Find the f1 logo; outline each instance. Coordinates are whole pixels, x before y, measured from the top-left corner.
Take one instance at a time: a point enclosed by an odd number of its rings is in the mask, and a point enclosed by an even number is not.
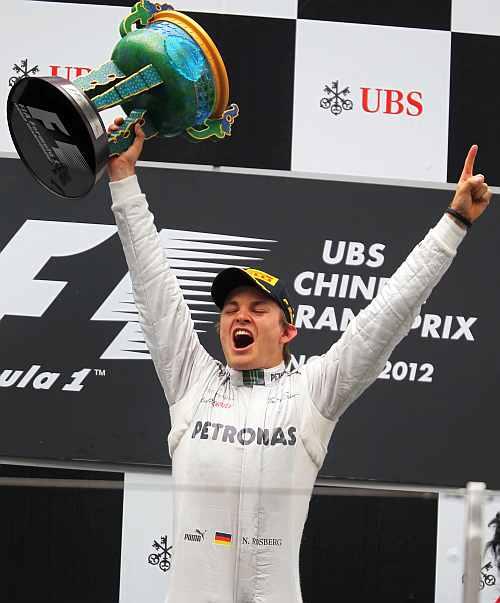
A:
[[[62,133],[63,131],[69,138],[70,134],[67,130],[57,114],[38,108],[28,106],[27,108],[31,115],[31,117],[40,121],[41,121],[45,128],[48,130],[56,131],[55,125]]]
[[[6,246],[0,253],[0,280],[6,294],[0,296],[0,321],[6,314],[21,316],[41,317],[67,284],[65,281],[33,280],[51,258],[75,255],[89,250],[102,243],[116,233],[116,226],[95,224],[47,221],[27,220]]]
[[[36,279],[42,268],[53,258],[71,256],[90,251],[117,233],[117,227],[112,225],[34,220],[27,220],[21,228],[0,253],[0,280],[7,294],[0,296],[0,321],[5,315],[41,317],[67,285],[67,281],[53,281]],[[259,254],[268,249],[262,249],[262,244],[273,242],[268,240],[221,234],[170,229],[162,229],[159,233],[160,241],[171,268],[178,279],[193,317],[194,326],[202,332],[206,324],[213,322],[213,316],[217,314],[215,306],[209,300],[209,279],[214,276],[213,269],[234,265],[234,260],[260,259]],[[130,274],[127,272],[91,318],[92,321],[116,321],[126,323],[101,355],[101,359],[134,359],[149,360],[150,356],[139,322],[139,315],[134,303]],[[236,250],[256,252],[251,257],[233,254]],[[205,281],[190,281],[191,276],[205,277]]]
[[[50,164],[51,183],[60,193],[64,193],[62,186],[71,181],[71,172],[68,168],[79,171],[88,172],[89,168],[87,161],[76,145],[71,142],[70,134],[57,114],[46,110],[17,103],[15,107],[26,124],[32,135],[33,141],[36,142]],[[66,141],[61,139],[61,136],[66,137]]]

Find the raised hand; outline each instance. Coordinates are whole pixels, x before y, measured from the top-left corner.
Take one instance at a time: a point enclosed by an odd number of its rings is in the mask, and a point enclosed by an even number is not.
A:
[[[131,146],[122,154],[110,158],[107,165],[109,177],[111,181],[115,181],[120,180],[135,174],[135,165],[142,151],[145,136],[141,127],[137,123],[135,126],[135,139]],[[118,116],[108,128],[108,134],[118,130],[123,123],[124,119]]]
[[[471,222],[473,222],[483,213],[490,202],[492,195],[490,191],[483,175],[473,175],[474,164],[478,149],[478,145],[473,145],[470,149],[465,160],[464,167],[458,183],[455,195],[450,206]]]

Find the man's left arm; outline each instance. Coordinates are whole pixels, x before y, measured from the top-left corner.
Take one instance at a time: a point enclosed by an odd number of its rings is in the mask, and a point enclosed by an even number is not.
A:
[[[307,363],[305,369],[313,403],[324,418],[336,421],[349,405],[377,378],[395,347],[409,331],[421,307],[450,265],[466,232],[468,221],[471,225],[483,212],[490,202],[492,195],[482,175],[473,176],[473,167],[478,148],[475,144],[469,151],[456,192],[450,207],[456,215],[445,214],[420,244],[416,246],[405,261],[388,281],[373,301],[353,319],[340,339],[323,356]]]

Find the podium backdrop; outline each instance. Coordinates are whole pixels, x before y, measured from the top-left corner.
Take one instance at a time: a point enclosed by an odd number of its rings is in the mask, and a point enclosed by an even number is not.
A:
[[[86,200],[71,203],[51,197],[35,184],[18,159],[0,160],[0,196],[4,200],[0,234],[0,276],[3,287],[0,302],[0,456],[15,457],[77,459],[160,465],[169,465],[166,439],[169,428],[168,409],[138,326],[128,273],[112,217],[107,183],[102,182]],[[203,343],[214,356],[221,357],[214,323],[218,314],[207,293],[213,276],[227,265],[258,265],[288,278],[297,308],[299,335],[293,348],[293,366],[325,350],[340,336],[351,318],[365,305],[440,216],[450,200],[451,191],[250,175],[143,168],[139,177],[154,212],[164,249],[180,279]],[[452,267],[423,308],[409,336],[397,348],[379,379],[344,415],[335,431],[321,475],[395,482],[461,486],[470,479],[485,481],[491,489],[500,487],[495,459],[499,421],[497,348],[499,336],[497,313],[500,297],[496,265],[498,209],[494,204],[466,238]]]

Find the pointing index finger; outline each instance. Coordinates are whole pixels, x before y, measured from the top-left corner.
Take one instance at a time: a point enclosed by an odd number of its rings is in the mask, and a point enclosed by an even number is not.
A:
[[[460,181],[466,180],[473,175],[474,164],[478,149],[478,145],[473,144],[470,149],[465,160],[464,167],[460,179]]]

